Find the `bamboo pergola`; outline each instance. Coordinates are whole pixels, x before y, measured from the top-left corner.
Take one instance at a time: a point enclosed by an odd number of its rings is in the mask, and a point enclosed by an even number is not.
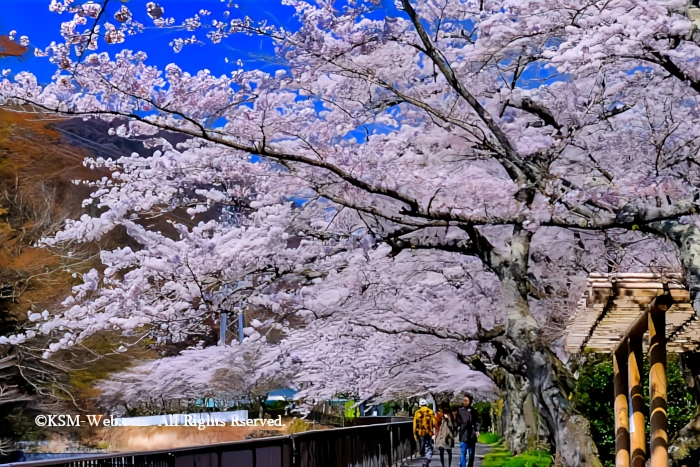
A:
[[[568,326],[565,347],[569,353],[595,352],[611,354],[613,359],[615,395],[614,403],[616,440],[616,467],[643,467],[648,456],[652,467],[667,467],[668,461],[666,351],[681,352],[700,349],[700,323],[690,303],[690,298],[679,274],[631,273],[612,274],[591,274],[588,278],[587,287]],[[648,455],[645,435],[645,402],[642,395],[643,353],[648,353],[651,365],[649,374],[650,390],[649,410],[650,440]]]

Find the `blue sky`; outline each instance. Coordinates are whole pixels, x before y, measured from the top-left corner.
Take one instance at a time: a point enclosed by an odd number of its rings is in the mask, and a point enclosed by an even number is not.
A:
[[[107,20],[114,24],[113,15],[123,3],[131,10],[135,18],[147,26],[148,30],[143,35],[127,38],[127,43],[111,46],[102,44],[101,50],[113,53],[125,47],[146,52],[149,56],[149,63],[161,67],[174,62],[187,71],[193,73],[203,68],[209,69],[214,75],[221,75],[238,68],[235,62],[239,59],[243,60],[245,69],[256,68],[271,72],[282,67],[274,59],[274,51],[270,42],[259,38],[237,35],[213,47],[202,30],[195,32],[196,36],[207,45],[186,45],[180,53],[175,53],[167,44],[175,38],[192,37],[193,31],[157,29],[146,14],[146,5],[149,0],[110,0],[107,13],[100,22]],[[261,20],[293,30],[298,27],[293,8],[282,5],[281,0],[232,0],[239,8],[227,8],[228,0],[157,0],[164,9],[166,17],[175,17],[177,25],[203,8],[211,11],[213,15],[203,21],[207,24],[213,18],[222,19],[222,13],[228,9],[231,13],[231,18],[249,16],[255,20]],[[52,41],[62,41],[59,32],[61,22],[72,18],[68,13],[61,15],[48,11],[49,0],[0,0],[2,11],[0,18],[0,36],[16,29],[17,36],[26,35],[30,38],[31,45],[43,49]],[[0,61],[0,68],[11,68],[13,72],[24,70],[34,73],[42,83],[48,82],[55,69],[47,60],[29,55],[21,59],[9,58]],[[392,0],[387,0],[385,8],[381,8],[374,15],[384,15],[388,10],[396,15]],[[88,0],[77,0],[77,5]]]
[[[167,44],[175,38],[191,37],[193,33],[182,30],[156,28],[146,13],[146,5],[149,0],[110,0],[107,13],[102,20],[114,23],[113,16],[122,4],[128,5],[137,20],[149,27],[142,35],[128,38],[126,43],[112,46],[102,43],[101,50],[113,53],[125,47],[146,52],[149,57],[148,63],[161,67],[174,62],[186,71],[194,73],[203,68],[210,70],[214,75],[226,74],[239,67],[235,64],[238,59],[243,60],[245,69],[257,68],[272,73],[283,66],[274,58],[274,50],[269,40],[238,34],[213,47],[207,38],[205,30],[199,30],[194,33],[205,45],[187,45],[178,54]],[[211,11],[213,15],[203,20],[206,24],[213,18],[222,19],[222,13],[228,9],[231,13],[231,18],[249,16],[255,20],[264,20],[292,31],[298,27],[293,8],[282,5],[281,0],[173,0],[158,0],[157,3],[164,7],[166,17],[175,17],[177,25],[203,8]],[[31,45],[43,49],[52,41],[62,41],[59,32],[61,22],[70,19],[69,13],[61,15],[48,11],[49,0],[0,0],[2,11],[0,18],[0,35],[16,30],[17,36],[26,35],[30,38]],[[20,59],[7,58],[0,61],[0,68],[11,68],[13,72],[24,70],[34,73],[42,83],[46,83],[56,69],[47,60],[28,54]],[[384,0],[381,7],[370,16],[377,18],[388,14],[394,16],[401,14],[395,9],[393,0]],[[534,78],[534,66],[523,75],[524,87],[541,84],[525,83],[529,79]],[[239,8],[227,8],[229,1],[237,4]],[[547,70],[540,70],[541,76],[548,76]],[[88,0],[76,0],[77,5]]]
[[[113,53],[125,47],[146,52],[149,56],[149,63],[162,67],[174,61],[190,73],[206,67],[217,76],[238,68],[235,64],[235,60],[242,59],[246,67],[262,68],[272,72],[281,66],[271,62],[273,50],[270,44],[257,38],[238,35],[214,47],[209,43],[204,31],[191,32],[180,30],[167,30],[150,27],[143,35],[128,38],[125,44],[111,46],[103,44],[101,50]],[[68,13],[61,15],[48,11],[49,0],[0,0],[2,11],[0,18],[0,34],[7,34],[12,30],[17,30],[17,36],[26,35],[30,38],[31,44],[42,49],[52,41],[60,41],[60,23],[72,18]],[[294,9],[281,5],[280,0],[235,0],[239,9],[230,8],[232,17],[247,15],[255,19],[264,19],[271,23],[282,25],[289,29],[294,29],[297,23],[293,17]],[[221,13],[228,8],[219,0],[160,0],[156,2],[164,7],[166,17],[175,17],[177,25],[186,17],[192,16],[202,8],[213,12],[211,18],[221,19]],[[45,60],[29,56],[21,60],[12,58],[0,60],[0,66],[15,71],[24,70],[34,72],[44,83],[56,69]],[[146,14],[146,0],[132,0],[121,4],[119,0],[111,0],[105,20],[115,23],[112,14],[124,3],[132,11],[135,18],[147,26],[154,26]],[[191,37],[192,33],[205,42],[206,46],[195,45],[185,46],[181,53],[175,53],[167,44],[177,37]],[[230,63],[224,62],[227,57]]]
[[[125,44],[111,45],[101,42],[100,50],[113,54],[125,48],[147,52],[149,58],[148,63],[162,68],[173,62],[192,74],[206,68],[218,77],[239,68],[235,61],[242,60],[246,69],[259,69],[272,73],[284,66],[275,56],[271,41],[257,37],[236,34],[216,45],[211,44],[204,28],[191,33],[187,30],[156,28],[146,13],[148,0],[109,0],[107,13],[100,20],[114,23],[114,14],[123,3],[130,9],[135,19],[146,25],[147,31],[137,36],[128,37]],[[164,9],[165,17],[174,17],[176,26],[203,9],[211,11],[213,15],[203,18],[203,23],[210,23],[212,19],[224,19],[223,12],[229,10],[232,18],[249,16],[255,20],[262,20],[294,31],[299,24],[291,7],[282,5],[280,0],[178,0],[157,0]],[[66,13],[62,15],[50,12],[48,6],[51,0],[0,0],[2,11],[0,18],[0,36],[16,29],[17,37],[25,35],[30,38],[31,46],[43,49],[52,41],[62,42],[59,32],[61,22],[71,19],[72,15]],[[56,68],[45,58],[38,58],[29,53],[20,58],[7,58],[0,60],[0,69],[9,68],[14,72],[27,71],[34,73],[42,84],[48,83]],[[538,73],[541,79],[552,75],[550,70],[537,69],[539,65],[531,65],[522,77],[519,86],[528,88],[543,84],[534,80]],[[195,34],[205,45],[187,45],[178,54],[167,44],[176,38],[188,38]],[[376,18],[400,15],[394,6],[393,0],[382,0],[382,6],[369,16]],[[365,130],[361,128],[349,135],[361,142],[365,140]],[[238,8],[228,8],[228,2],[237,4]],[[77,5],[88,0],[76,0]],[[562,79],[558,77],[549,81]]]

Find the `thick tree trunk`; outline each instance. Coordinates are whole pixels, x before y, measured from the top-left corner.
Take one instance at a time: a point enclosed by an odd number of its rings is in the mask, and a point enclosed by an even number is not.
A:
[[[680,361],[683,375],[687,386],[692,392],[696,405],[700,405],[700,354],[696,352],[683,352]]]
[[[501,422],[503,429],[503,435],[511,452],[522,452],[527,450],[527,439],[533,428],[526,425],[523,407],[529,392],[529,386],[524,378],[512,375],[507,375],[504,378],[501,390],[504,395],[503,408],[501,415]]]
[[[669,455],[674,465],[679,467],[686,466],[696,466],[700,464],[700,414],[696,414],[696,416],[682,429],[676,434],[669,447]]]
[[[600,466],[597,448],[592,440],[588,421],[573,408],[567,395],[570,391],[572,386],[566,370],[556,356],[547,349],[539,349],[534,352],[528,368],[528,373],[541,414],[551,431],[553,440],[556,447],[556,459],[563,465]]]
[[[591,437],[588,421],[574,410],[568,397],[570,387],[568,373],[556,356],[542,343],[539,326],[529,310],[527,267],[531,234],[516,226],[512,237],[510,253],[507,257],[501,256],[494,260],[493,265],[500,278],[507,317],[506,335],[501,343],[503,347],[498,364],[508,373],[504,379],[506,399],[504,407],[506,435],[516,453],[532,448],[541,433],[548,437],[549,444],[555,446],[557,464],[566,467],[600,466],[595,445]],[[528,403],[533,409],[528,421]],[[539,428],[542,422],[544,429]]]
[[[504,377],[502,390],[505,395],[501,417],[502,434],[507,441],[509,450],[519,453],[538,448],[547,447],[550,436],[539,414],[539,410],[528,380],[522,376],[508,374]]]
[[[553,446],[557,465],[568,467],[599,467],[598,452],[591,435],[588,421],[574,409],[568,397],[572,386],[568,373],[556,356],[545,348],[537,348],[527,341],[519,341],[515,350],[509,352],[511,357],[518,353],[518,359],[525,361],[525,376],[520,375],[506,374],[500,385],[504,395],[502,418],[503,434],[506,439],[512,452],[521,453],[528,450]]]
[[[700,462],[700,411],[696,411],[695,417],[682,429],[677,433],[671,441],[669,448],[669,455],[674,464],[678,466],[683,466],[698,465]],[[684,378],[688,387],[693,393],[696,405],[700,402],[700,354],[693,352],[686,352],[681,355],[681,362]]]
[[[499,435],[503,436],[505,430],[503,426],[502,419],[503,410],[504,406],[504,399],[500,399],[491,404],[491,416],[492,426],[490,427],[490,431]]]
[[[696,313],[700,316],[700,230],[693,224],[683,224],[674,220],[649,223],[649,227],[654,233],[663,235],[673,242],[677,247],[679,251],[679,256],[685,275],[685,279],[690,295],[691,302]]]
[[[685,279],[690,295],[691,302],[695,311],[696,315],[700,315],[700,230],[693,224],[683,224],[676,220],[649,223],[649,227],[654,233],[663,235],[674,243],[678,249],[679,256],[685,275]],[[700,461],[700,412],[670,441],[669,454],[675,466],[698,465]],[[684,353],[681,360],[683,367],[686,382],[693,392],[697,404],[700,404],[700,356],[696,353]]]

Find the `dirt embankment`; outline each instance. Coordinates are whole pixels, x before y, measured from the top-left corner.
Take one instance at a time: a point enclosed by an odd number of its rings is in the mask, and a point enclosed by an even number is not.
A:
[[[88,445],[97,446],[111,452],[130,452],[160,450],[239,441],[252,438],[279,436],[288,434],[294,425],[289,419],[283,421],[283,426],[229,426],[219,427],[209,426],[200,431],[197,427],[176,426],[126,427],[101,427],[91,432]],[[306,429],[321,430],[332,429],[332,427],[316,425],[306,427]]]
[[[234,426],[210,427],[200,430],[196,427],[187,427],[183,426],[171,427],[151,426],[153,427],[121,427],[105,428],[96,434],[95,439],[97,445],[113,452],[126,452],[160,450],[228,442],[244,440],[255,435],[256,431],[266,431],[257,435],[265,434],[269,436],[285,434],[285,427],[238,427]]]
[[[165,450],[239,441],[254,438],[280,436],[295,432],[310,430],[326,430],[334,427],[319,425],[309,425],[288,419],[283,419],[283,426],[208,426],[201,430],[194,426],[163,426],[93,427],[69,428],[70,433],[61,430],[55,431],[50,442],[37,450],[41,452],[75,452],[86,447],[108,452],[136,452]]]

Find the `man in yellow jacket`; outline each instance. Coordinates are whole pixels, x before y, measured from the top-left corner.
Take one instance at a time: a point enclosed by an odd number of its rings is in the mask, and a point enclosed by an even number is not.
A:
[[[434,412],[429,408],[426,399],[420,399],[419,403],[420,409],[414,414],[413,425],[413,429],[414,437],[418,443],[420,456],[423,457],[423,466],[429,466],[433,452],[433,437],[435,429],[435,417]]]

